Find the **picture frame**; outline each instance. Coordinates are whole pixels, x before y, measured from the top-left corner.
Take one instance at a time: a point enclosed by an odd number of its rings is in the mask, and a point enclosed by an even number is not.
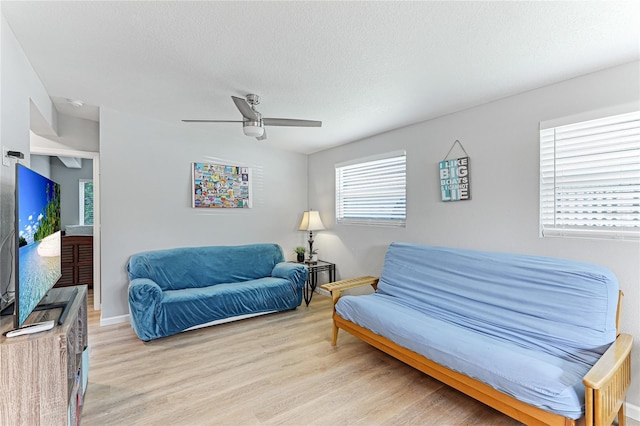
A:
[[[242,166],[208,163],[193,162],[191,170],[192,182],[192,208],[225,209],[252,208],[251,172],[251,168]]]
[[[439,162],[439,170],[441,201],[447,202],[452,201],[461,201],[471,199],[470,184],[470,164],[469,157],[462,157],[460,158],[445,160]]]

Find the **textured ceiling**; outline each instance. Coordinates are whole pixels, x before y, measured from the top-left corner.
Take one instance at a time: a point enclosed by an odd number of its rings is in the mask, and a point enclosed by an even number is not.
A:
[[[244,137],[240,124],[183,124],[180,119],[241,119],[230,97],[258,93],[263,99],[258,109],[264,116],[323,120],[323,128],[267,127],[268,140],[254,143],[310,153],[598,70],[640,59],[640,2],[591,1],[563,2],[228,2],[149,1],[141,2],[92,1],[62,2],[1,1],[2,12],[60,112],[96,119],[99,106],[202,130],[214,139],[232,142]],[[67,98],[83,100],[89,107],[74,110],[63,102]]]

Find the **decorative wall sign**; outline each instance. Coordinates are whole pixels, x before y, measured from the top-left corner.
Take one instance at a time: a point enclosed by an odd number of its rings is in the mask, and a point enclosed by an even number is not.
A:
[[[466,155],[466,152],[459,141],[457,139],[443,161],[439,162],[439,169],[441,201],[457,201],[470,199],[470,179],[469,156],[452,159],[447,159],[453,148],[458,143]]]
[[[251,169],[246,167],[203,163],[192,163],[192,207],[197,208],[251,208]]]

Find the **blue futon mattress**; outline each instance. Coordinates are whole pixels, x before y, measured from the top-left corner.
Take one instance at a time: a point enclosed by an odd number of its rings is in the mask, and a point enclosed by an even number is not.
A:
[[[426,315],[404,304],[395,298],[380,294],[372,294],[363,296],[343,296],[336,305],[336,311],[340,316],[450,369],[464,374],[531,405],[573,419],[581,417],[584,405],[584,389],[581,379],[591,367],[587,363],[561,358],[536,349],[530,349],[493,336],[469,329]],[[594,355],[593,364],[598,359]]]
[[[584,411],[584,390],[582,379],[616,338],[615,320],[618,290],[617,279],[607,268],[576,261],[544,257],[446,248],[394,242],[388,250],[376,293],[362,296],[344,296],[336,303],[336,312],[344,318],[446,367],[481,381],[519,400],[547,411],[572,419],[579,419]]]

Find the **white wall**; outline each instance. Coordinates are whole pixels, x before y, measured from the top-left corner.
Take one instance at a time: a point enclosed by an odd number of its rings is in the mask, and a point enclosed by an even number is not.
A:
[[[62,149],[67,150],[91,152],[99,152],[99,123],[89,120],[73,117],[63,114],[58,114],[58,135],[50,136],[52,135],[41,136],[34,133],[31,134],[31,147],[46,151],[54,151]]]
[[[391,241],[400,241],[571,258],[603,265],[614,271],[625,294],[622,331],[634,335],[633,377],[628,399],[637,408],[640,404],[640,261],[640,246],[639,242],[538,238],[539,176],[539,122],[631,102],[640,108],[640,63],[636,62],[539,89],[311,155],[309,159],[309,198],[320,212],[324,223],[330,230],[317,233],[316,243],[323,258],[336,262],[339,275],[344,278],[367,274],[376,275],[380,273],[386,248]],[[407,153],[407,226],[403,229],[339,225],[335,224],[334,165],[339,162],[405,148]],[[471,201],[440,202],[437,163],[443,159],[456,139],[460,140],[470,157]]]
[[[49,126],[52,130],[57,119],[57,113],[45,89],[15,38],[5,19],[1,16],[0,21],[0,144],[8,149],[22,152],[25,157],[21,162],[29,166],[30,137],[29,132],[32,111],[37,110],[37,120],[42,128]],[[14,218],[15,160],[12,159],[9,167],[0,164],[0,292],[4,292],[7,287],[13,288],[13,280],[11,263],[13,247],[10,238],[14,225]]]
[[[55,179],[52,179],[51,172],[51,166],[50,157],[46,156],[36,155],[30,155],[30,168],[40,174],[46,177],[55,181]]]
[[[232,140],[220,140],[185,124],[167,124],[102,108],[100,119],[100,144],[102,251],[102,317],[105,321],[128,313],[127,293],[128,281],[125,266],[130,256],[139,251],[187,246],[216,245],[235,245],[266,242],[274,242],[281,245],[287,259],[293,259],[293,247],[304,244],[304,235],[296,230],[303,212],[307,207],[307,156],[271,148],[267,141],[261,142],[238,133],[238,137]],[[253,187],[254,207],[250,209],[205,210],[191,208],[191,162],[216,162],[215,159],[236,162],[254,169]]]

